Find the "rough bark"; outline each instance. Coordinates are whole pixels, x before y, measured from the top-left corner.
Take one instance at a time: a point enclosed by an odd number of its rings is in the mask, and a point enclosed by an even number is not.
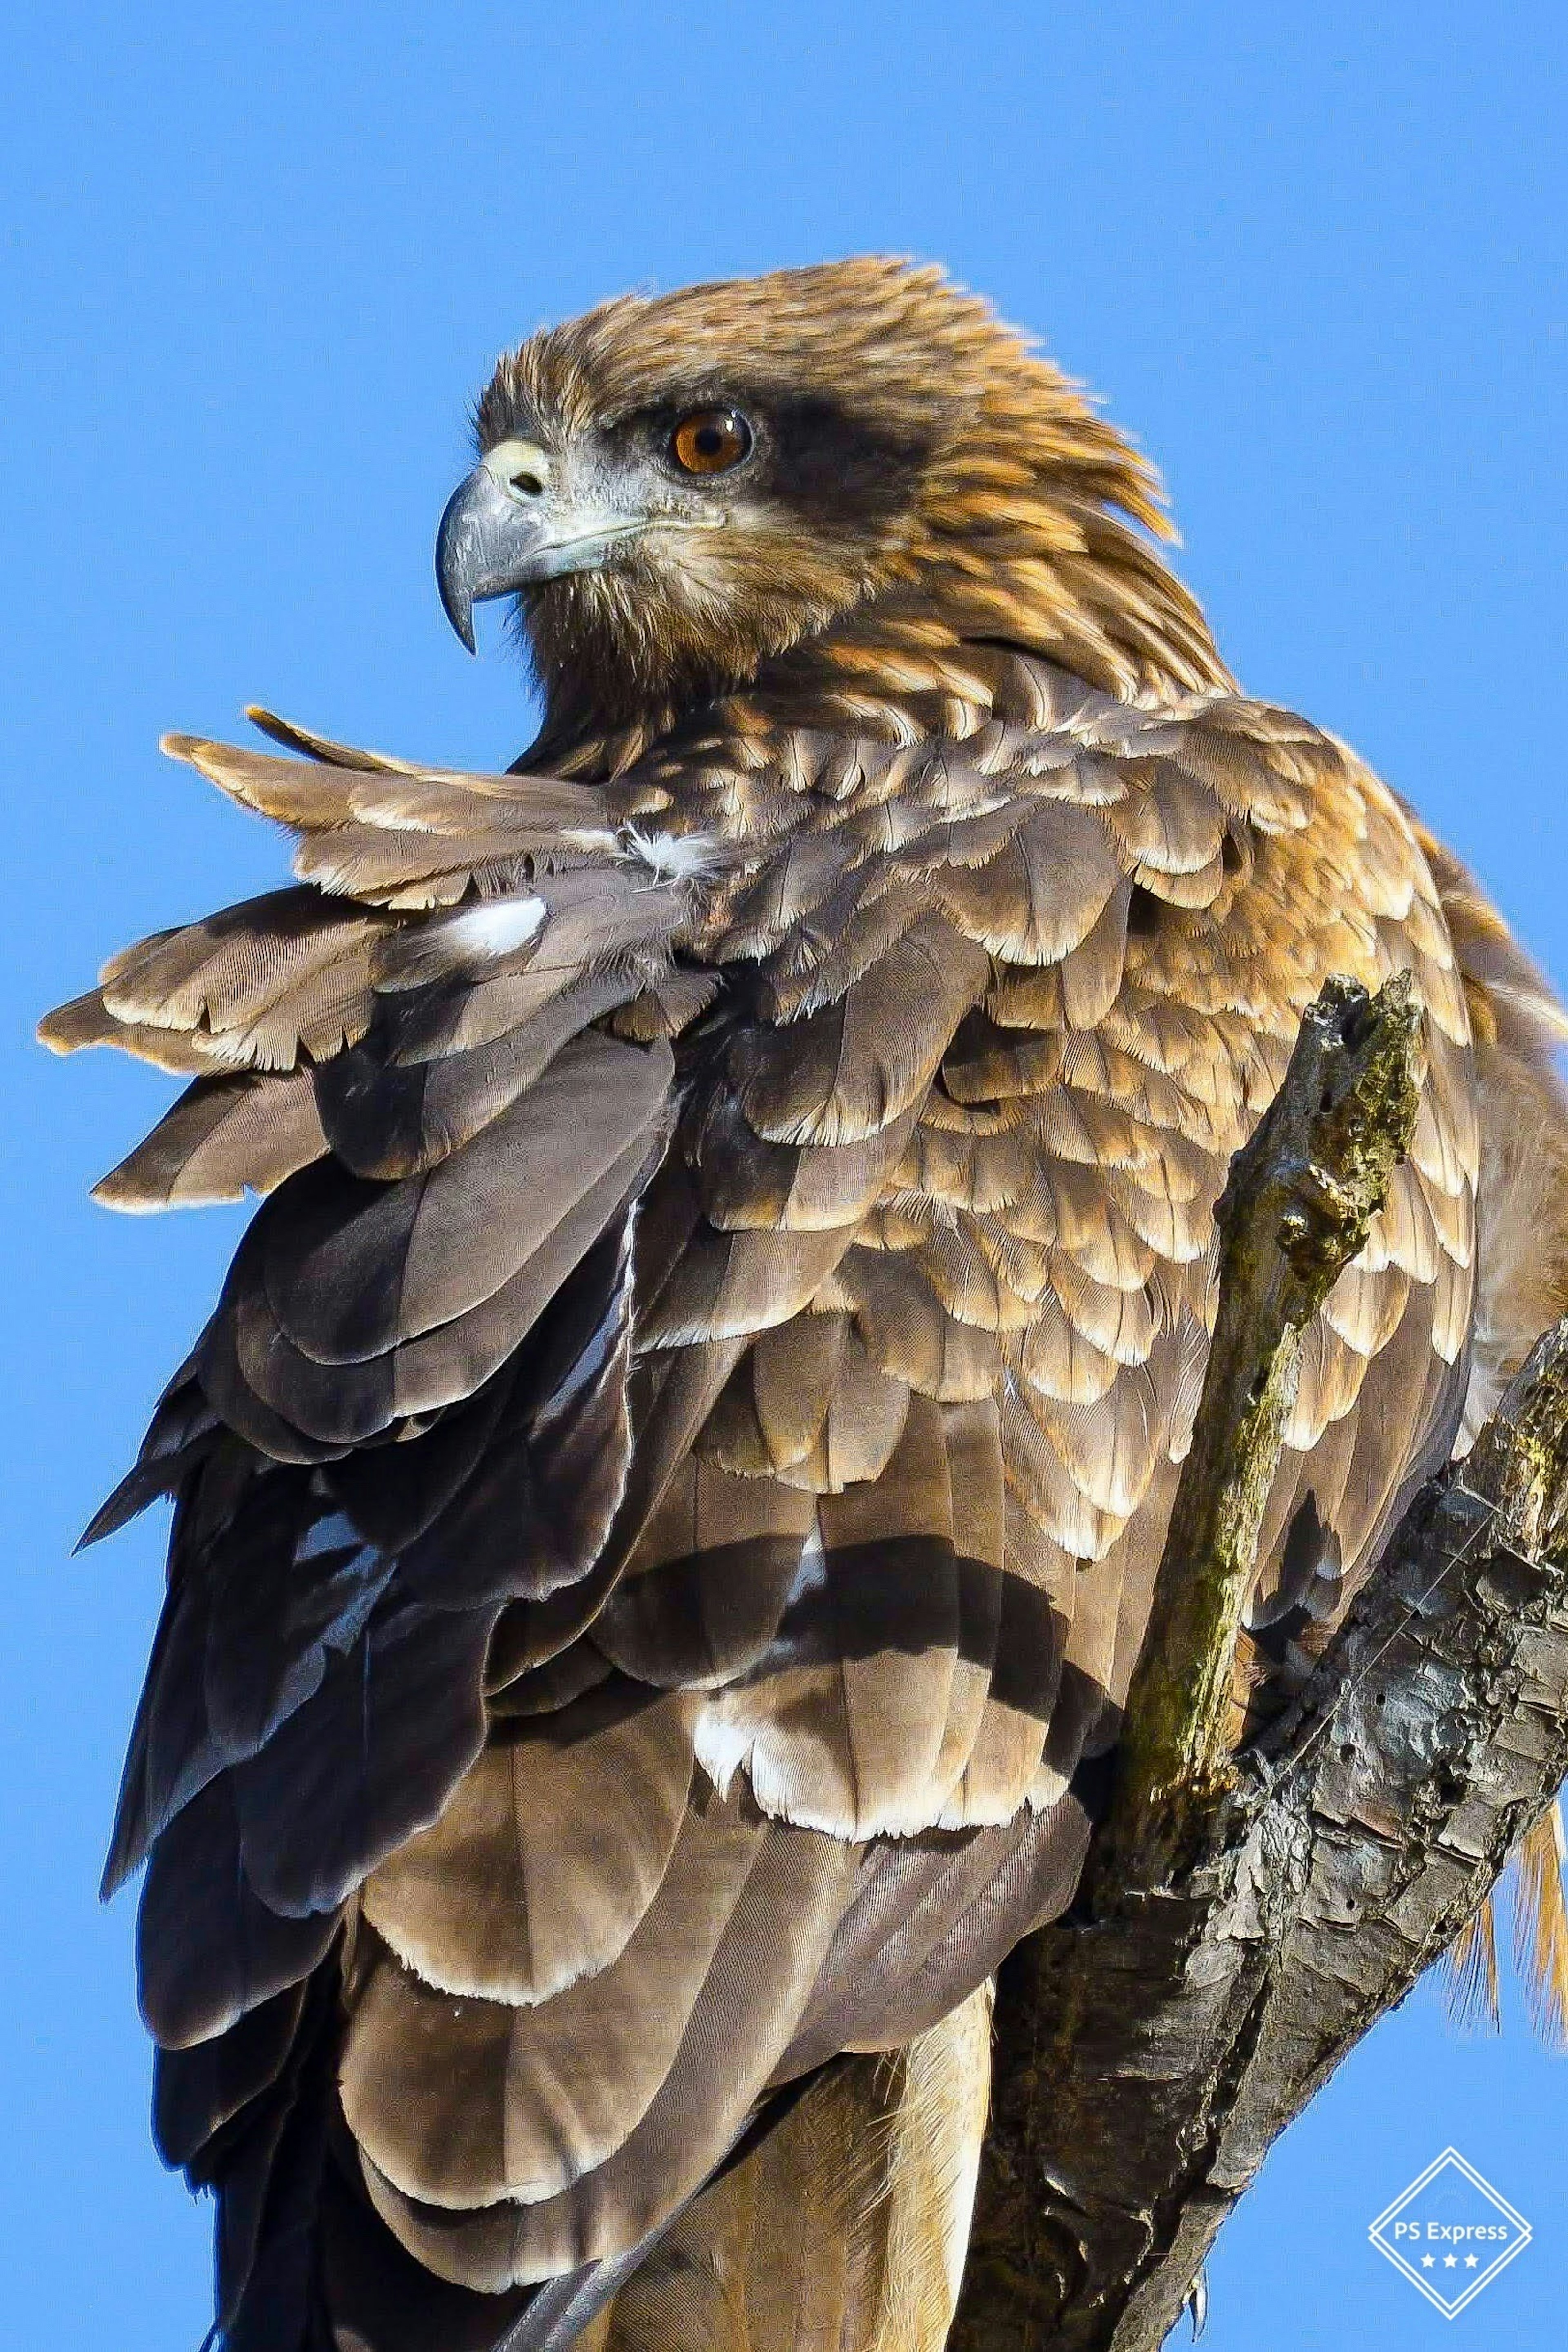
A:
[[[1234,1315],[1222,1369],[1207,1381],[1140,1677],[1158,1700],[1155,1727],[1126,1757],[1077,1916],[1034,1937],[1012,1957],[998,1986],[995,2096],[954,2352],[1155,2352],[1191,2297],[1211,2241],[1277,2137],[1358,2040],[1449,1944],[1568,1772],[1568,1318],[1542,1340],[1469,1460],[1419,1495],[1295,1708],[1232,1768],[1218,1761],[1213,1738],[1249,1554],[1248,1498],[1277,1459],[1279,1418],[1266,1404],[1288,1373],[1294,1333],[1276,1259],[1297,1246],[1333,1270],[1354,1252],[1356,1218],[1337,1213],[1345,1188],[1375,1202],[1402,1146],[1398,995],[1364,1004],[1326,992],[1305,1024],[1277,1118],[1238,1161],[1221,1213]],[[1371,1087],[1360,1082],[1381,1003],[1385,1054]]]
[[[1096,1846],[1096,1874],[1123,1889],[1160,1885],[1212,1836],[1214,1810],[1230,1786],[1231,1670],[1243,1605],[1256,1565],[1260,1529],[1300,1375],[1300,1336],[1363,1243],[1414,1131],[1418,1102],[1415,1064],[1419,1013],[1407,975],[1396,975],[1375,999],[1354,982],[1332,978],[1306,1013],[1282,1085],[1254,1135],[1236,1158],[1216,1214],[1220,1232],[1219,1297],[1202,1394],[1169,1525],[1144,1644],[1128,1698],[1113,1806]]]

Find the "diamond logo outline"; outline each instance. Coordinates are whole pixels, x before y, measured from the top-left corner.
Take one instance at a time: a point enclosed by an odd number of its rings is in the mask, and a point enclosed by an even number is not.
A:
[[[1451,2144],[1376,2217],[1368,2228],[1368,2239],[1380,2253],[1403,2273],[1446,2318],[1454,2319],[1532,2242],[1533,2231],[1528,2221]],[[1515,2234],[1455,2302],[1446,2299],[1409,2261],[1403,2250],[1381,2235],[1383,2230],[1408,2207],[1437,2177],[1448,2168],[1456,2169],[1513,2227]]]

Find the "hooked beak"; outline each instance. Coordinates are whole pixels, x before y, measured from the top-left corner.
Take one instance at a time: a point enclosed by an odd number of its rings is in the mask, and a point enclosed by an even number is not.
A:
[[[573,512],[573,502],[558,488],[559,467],[538,445],[511,438],[492,448],[453,494],[442,516],[436,541],[436,576],[443,608],[453,628],[471,654],[476,650],[472,616],[473,604],[567,572],[594,568],[611,544],[642,528],[640,521],[604,514]]]

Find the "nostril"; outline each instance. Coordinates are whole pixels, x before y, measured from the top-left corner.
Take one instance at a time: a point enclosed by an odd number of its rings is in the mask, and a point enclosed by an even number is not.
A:
[[[526,470],[510,477],[510,487],[521,495],[531,497],[542,495],[544,485],[538,474]]]

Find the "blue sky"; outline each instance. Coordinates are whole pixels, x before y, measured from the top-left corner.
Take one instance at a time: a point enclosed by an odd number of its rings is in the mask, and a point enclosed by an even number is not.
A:
[[[10,1914],[0,1935],[0,2299],[20,2344],[193,2352],[206,2322],[207,2220],[150,2153],[146,2055],[132,2009],[130,1902],[100,1913],[93,1895],[133,1697],[157,1605],[162,1529],[153,1523],[74,1563],[68,1543],[132,1449],[155,1391],[199,1324],[238,1229],[229,1214],[119,1222],[85,1192],[156,1112],[164,1083],[104,1059],[58,1066],[27,1044],[38,1010],[83,987],[112,947],[278,879],[282,845],[155,753],[162,729],[226,731],[255,698],[335,733],[454,762],[502,762],[529,732],[517,674],[487,613],[475,664],[444,627],[430,579],[434,523],[465,457],[465,410],[501,345],[608,292],[881,247],[944,259],[1096,388],[1164,467],[1186,538],[1182,560],[1243,680],[1350,737],[1479,870],[1537,952],[1567,982],[1564,632],[1568,35],[1558,5],[1008,5],[533,6],[89,7],[64,0],[12,25],[0,112],[0,519],[5,767],[14,866],[4,968],[6,1437],[0,1871]],[[1562,2335],[1568,2314],[1568,2072],[1512,2021],[1500,2043],[1456,2039],[1425,1987],[1356,2053],[1272,2158],[1210,2265],[1213,2352],[1300,2352],[1375,2336],[1385,2352],[1435,2345],[1448,2324],[1366,2246],[1366,2223],[1450,2141],[1526,2212],[1537,2242],[1455,2326],[1505,2347]]]

